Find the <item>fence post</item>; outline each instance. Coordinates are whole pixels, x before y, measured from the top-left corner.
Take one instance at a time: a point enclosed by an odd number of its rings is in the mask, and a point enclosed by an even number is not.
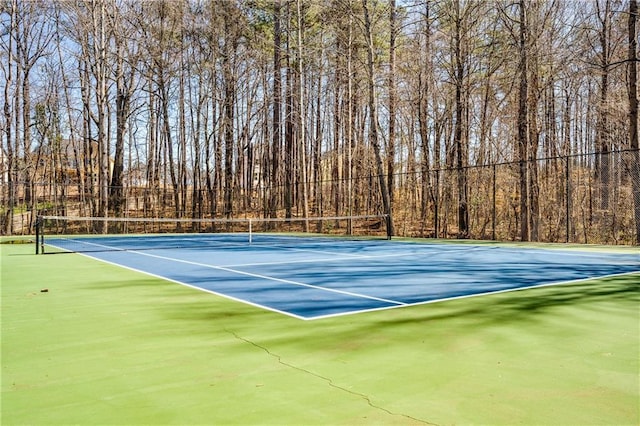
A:
[[[565,212],[566,218],[566,243],[569,243],[571,239],[571,219],[570,215],[571,211],[571,193],[570,170],[570,157],[567,155],[565,163],[566,199],[566,208]]]
[[[435,238],[439,238],[439,218],[440,188],[439,182],[440,176],[440,169],[436,169],[436,177],[435,192],[434,221],[434,228]]]
[[[494,163],[492,166],[492,240],[496,241],[496,166]]]

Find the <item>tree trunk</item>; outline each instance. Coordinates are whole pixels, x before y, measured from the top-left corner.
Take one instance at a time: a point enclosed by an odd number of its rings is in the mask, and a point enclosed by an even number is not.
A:
[[[466,95],[463,96],[463,91],[465,75],[464,65],[462,55],[462,18],[460,12],[460,7],[459,0],[455,0],[455,7],[456,11],[455,22],[454,57],[455,59],[455,120],[454,137],[455,165],[457,174],[458,218],[458,238],[469,238],[469,223],[468,200],[467,173],[466,165],[467,159],[467,144],[464,139],[463,125],[465,124],[466,99]]]
[[[0,219],[0,223],[4,222],[0,232],[9,235],[13,235],[13,216],[16,199],[17,171],[16,158],[17,153],[14,147],[12,128],[13,115],[16,110],[12,110],[10,103],[13,73],[12,69],[14,64],[17,73],[17,64],[13,61],[8,61],[4,91],[4,99],[3,110],[5,118],[5,122],[7,170],[6,174],[7,180],[7,200],[5,217]],[[7,42],[7,49],[10,55],[14,55],[13,39],[17,26],[16,18],[17,0],[12,0],[10,11],[10,35]],[[0,151],[0,159],[4,160],[4,157]],[[0,174],[0,182],[4,179]],[[3,205],[4,203],[4,192],[3,194]]]
[[[186,110],[185,106],[187,102],[185,97],[186,93],[185,82],[185,77],[186,69],[184,59],[185,46],[183,34],[180,34],[180,52],[179,87],[178,116],[179,132],[178,131],[179,153],[178,178],[179,196],[179,203],[176,207],[179,211],[179,217],[183,217],[187,210],[187,187],[188,183],[187,168],[187,147]]]
[[[368,0],[362,0],[364,14],[365,32],[367,44],[367,80],[368,92],[369,114],[369,135],[374,151],[376,166],[376,170],[378,174],[378,179],[382,200],[384,213],[388,216],[387,228],[388,235],[393,235],[393,224],[387,182],[385,178],[380,148],[378,133],[378,117],[375,93],[374,66],[374,47],[372,26],[369,11]]]
[[[421,155],[421,180],[422,186],[420,200],[420,236],[425,238],[425,231],[427,224],[428,202],[430,197],[435,208],[435,201],[432,187],[431,186],[430,165],[429,142],[429,117],[428,113],[430,90],[431,92],[430,82],[432,70],[431,52],[431,39],[430,6],[429,1],[425,2],[424,23],[424,49],[422,55],[425,59],[418,75],[418,119],[420,143]]]
[[[304,97],[303,62],[304,58],[303,53],[303,24],[304,20],[302,14],[301,0],[296,0],[297,12],[297,36],[298,68],[297,72],[298,80],[297,88],[298,92],[298,132],[300,160],[302,200],[303,206],[303,218],[309,217],[308,202],[307,160],[305,110]],[[309,225],[308,221],[304,221],[304,228],[305,232],[309,232]]]
[[[529,241],[529,235],[528,186],[527,166],[528,164],[528,139],[529,135],[528,130],[528,105],[527,101],[528,93],[528,84],[527,29],[525,4],[525,0],[519,0],[519,13],[520,17],[519,30],[519,63],[518,67],[519,75],[519,98],[517,119],[518,135],[519,174],[520,188],[520,237],[521,241]]]
[[[353,156],[356,146],[355,142],[356,138],[356,126],[357,98],[354,89],[355,73],[353,68],[355,47],[354,38],[353,14],[349,13],[348,23],[347,60],[346,68],[347,92],[347,99],[346,106],[347,110],[346,131],[347,135],[346,139],[347,161],[346,168],[347,192],[346,196],[348,205],[347,210],[347,216],[353,215],[354,205],[354,179],[353,181],[354,167]],[[353,235],[353,221],[349,220],[347,226],[347,231],[348,235]]]
[[[285,120],[284,145],[285,149],[284,156],[284,198],[285,218],[292,218],[292,211],[294,203],[294,179],[295,169],[296,147],[294,143],[294,120],[293,113],[296,100],[293,95],[293,75],[295,72],[292,67],[291,60],[292,53],[290,43],[290,38],[289,34],[291,29],[288,22],[286,33],[287,33],[286,50],[285,57],[286,55],[285,106]],[[289,19],[289,14],[287,11],[287,16]]]
[[[234,112],[236,85],[233,67],[234,56],[236,52],[236,32],[233,27],[234,23],[232,21],[234,15],[232,12],[233,4],[223,2],[225,10],[224,17],[224,25],[225,31],[223,46],[224,51],[222,67],[224,86],[223,115],[224,141],[224,213],[227,218],[233,217],[233,170],[234,136],[233,126],[235,117]]]
[[[596,179],[599,185],[600,193],[600,197],[599,208],[606,211],[609,207],[610,177],[610,160],[609,123],[609,113],[608,108],[609,89],[610,55],[611,7],[610,0],[605,0],[605,5],[604,10],[600,10],[600,1],[595,1],[599,19],[602,26],[600,30],[599,38],[600,44],[600,69],[601,73],[599,106],[598,111],[598,122],[596,130],[596,150],[597,154],[596,165]]]
[[[115,216],[121,216],[123,208],[123,192],[124,156],[124,142],[126,130],[126,123],[128,119],[130,107],[130,92],[125,81],[124,70],[124,62],[122,41],[118,46],[118,55],[116,65],[116,140],[114,154],[114,161],[110,187],[111,205],[113,209]]]
[[[387,158],[387,181],[389,192],[389,202],[393,207],[395,185],[394,181],[395,167],[395,158],[397,99],[396,76],[396,53],[397,21],[396,0],[390,0],[389,9],[390,9],[389,16],[389,66],[388,85],[389,107],[389,124],[388,139],[386,156]]]
[[[107,37],[105,25],[106,21],[106,13],[104,1],[100,1],[97,6],[98,10],[92,10],[93,27],[96,38],[94,45],[95,77],[96,81],[96,100],[98,133],[97,137],[98,141],[98,165],[99,198],[98,217],[107,217],[109,206],[109,185],[110,181],[109,154],[110,148],[108,130],[108,107],[107,74]],[[105,233],[109,230],[103,224],[101,231]]]
[[[176,167],[177,165],[174,160],[173,139],[170,125],[169,102],[169,91],[164,76],[164,69],[159,69],[159,84],[160,98],[162,113],[162,128],[164,144],[166,149],[167,159],[162,162],[168,169],[170,177],[173,194],[174,213],[177,218],[181,217],[179,206],[179,195],[178,178],[176,172]],[[164,173],[164,177],[166,180],[166,173]]]
[[[273,121],[271,151],[271,174],[269,190],[270,191],[269,204],[269,217],[273,218],[277,217],[278,198],[279,192],[278,186],[280,169],[281,141],[281,110],[282,106],[281,93],[282,88],[281,59],[281,0],[274,0],[274,54],[273,58],[274,62],[273,95]]]

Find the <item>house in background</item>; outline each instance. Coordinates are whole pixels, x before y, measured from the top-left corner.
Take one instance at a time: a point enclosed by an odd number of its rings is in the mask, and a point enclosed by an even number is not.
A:
[[[86,143],[81,140],[71,139],[62,139],[56,144],[49,144],[38,147],[35,153],[38,164],[38,180],[43,183],[53,183],[69,185],[76,185],[82,182],[86,185],[98,186],[99,176],[99,153],[97,141],[91,140]],[[109,179],[111,179],[114,165],[114,159],[109,157]]]

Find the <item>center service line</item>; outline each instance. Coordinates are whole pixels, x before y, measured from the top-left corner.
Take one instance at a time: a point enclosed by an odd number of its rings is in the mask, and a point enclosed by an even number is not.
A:
[[[226,267],[200,263],[168,257],[145,253],[138,251],[132,250],[128,252],[150,257],[177,262],[182,263],[225,271],[239,274],[262,279],[311,288],[351,296],[384,302],[397,305],[406,305],[406,303],[398,301],[375,297],[337,289],[332,289],[304,283],[256,274],[232,269]]]

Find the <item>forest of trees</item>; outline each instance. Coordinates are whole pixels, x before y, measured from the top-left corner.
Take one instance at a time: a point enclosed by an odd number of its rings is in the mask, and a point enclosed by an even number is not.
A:
[[[640,155],[638,149],[638,57],[637,0],[31,0],[0,0],[0,135],[1,233],[6,234],[32,232],[36,213],[79,216],[209,218],[256,217],[304,217],[382,213],[392,215],[395,235],[640,244]]]

